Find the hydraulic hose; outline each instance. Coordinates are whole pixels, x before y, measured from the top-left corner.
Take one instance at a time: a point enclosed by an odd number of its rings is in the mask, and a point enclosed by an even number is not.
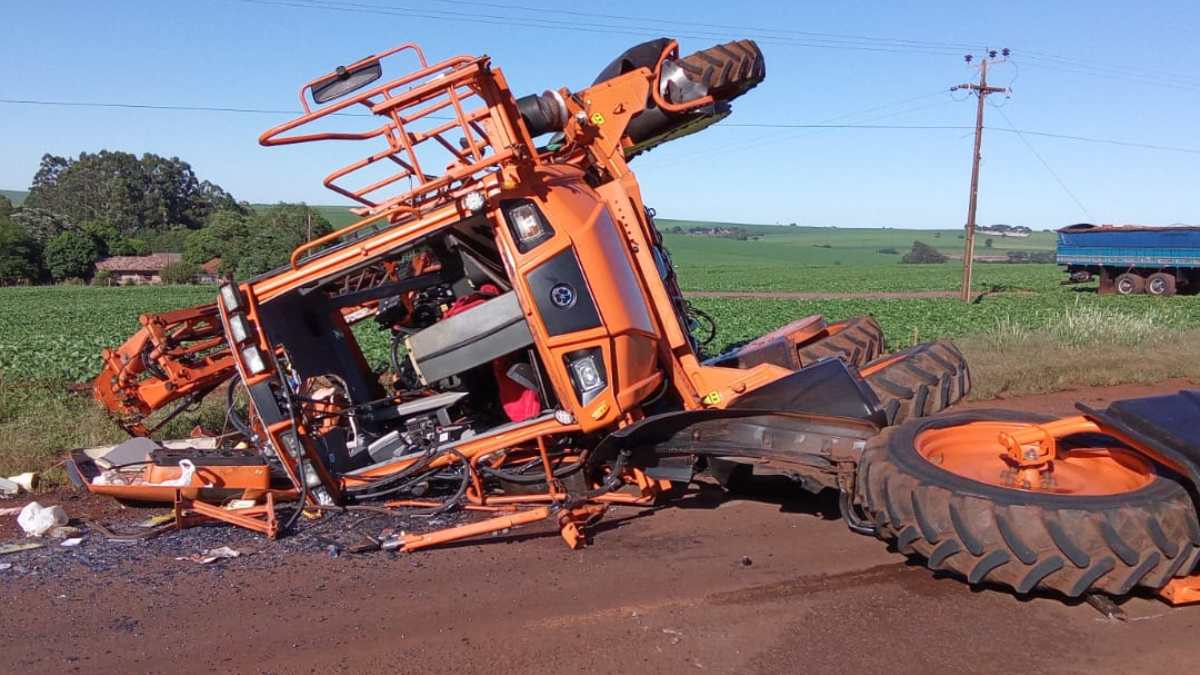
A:
[[[238,414],[235,408],[235,393],[237,385],[240,383],[240,378],[236,377],[231,379],[226,391],[226,417],[236,430],[248,439],[252,437],[253,433],[248,424]]]

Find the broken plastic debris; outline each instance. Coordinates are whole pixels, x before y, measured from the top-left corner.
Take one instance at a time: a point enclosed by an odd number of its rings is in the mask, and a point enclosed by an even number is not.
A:
[[[176,516],[172,513],[167,513],[149,517],[137,524],[138,527],[145,528],[152,528],[174,520]]]
[[[178,464],[181,470],[180,474],[177,478],[163,481],[159,483],[147,483],[146,486],[163,487],[188,487],[192,485],[192,480],[196,472],[196,468],[193,462],[189,459],[181,459]],[[203,482],[200,487],[207,487]]]
[[[5,498],[13,497],[19,494],[20,490],[20,486],[17,482],[4,478],[0,478],[0,497]]]
[[[208,564],[220,559],[237,558],[242,554],[239,551],[228,546],[221,546],[204,552],[182,557],[177,557],[176,560],[184,560],[194,562],[200,564]]]
[[[10,554],[33,549],[41,548],[44,544],[40,542],[22,542],[0,546],[0,555]]]
[[[35,490],[39,482],[39,475],[33,472],[28,472],[9,477],[6,479],[19,485],[25,491],[31,493]]]
[[[80,535],[82,531],[80,528],[69,526],[55,526],[45,533],[45,536],[55,539],[63,539],[72,538]]]
[[[35,501],[26,505],[18,515],[18,524],[27,536],[40,537],[55,527],[65,526],[69,520],[68,516],[61,506],[56,505],[48,507],[44,507]]]
[[[82,537],[74,537],[63,540],[60,545],[63,547],[77,547],[82,543],[83,539]]]
[[[0,571],[5,571],[13,567],[14,566],[10,563],[2,563],[4,564],[0,564]]]
[[[230,510],[244,509],[253,507],[257,505],[257,501],[252,499],[234,499],[227,503],[223,508]]]

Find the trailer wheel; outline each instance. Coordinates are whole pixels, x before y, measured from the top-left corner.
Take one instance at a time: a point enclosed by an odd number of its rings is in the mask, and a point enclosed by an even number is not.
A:
[[[1053,462],[1054,487],[1033,489],[1012,486],[998,435],[1003,431],[1048,421],[1051,417],[1015,411],[974,411],[910,422],[884,431],[869,443],[858,468],[856,499],[882,538],[891,542],[900,553],[923,557],[928,567],[965,577],[969,583],[998,585],[1023,593],[1041,589],[1075,597],[1092,590],[1122,596],[1137,587],[1160,588],[1174,578],[1188,575],[1200,558],[1200,523],[1188,492],[1171,475],[1108,437],[1081,437]]]
[[[861,367],[859,373],[879,398],[887,418],[888,425],[898,424],[908,419],[928,416],[949,408],[967,395],[971,388],[971,375],[965,359],[956,346],[947,341],[937,341],[923,344],[879,358]]]
[[[1159,296],[1163,297],[1175,295],[1176,291],[1176,279],[1174,275],[1169,273],[1160,272],[1151,275],[1146,282],[1146,291],[1151,295]]]
[[[1128,272],[1120,275],[1114,280],[1114,289],[1118,295],[1129,295],[1140,294],[1145,292],[1146,280],[1138,274]]]
[[[798,350],[801,365],[808,365],[825,358],[839,358],[850,365],[861,366],[878,357],[884,348],[884,337],[882,329],[872,316],[865,315],[827,325],[822,336],[801,345]]]

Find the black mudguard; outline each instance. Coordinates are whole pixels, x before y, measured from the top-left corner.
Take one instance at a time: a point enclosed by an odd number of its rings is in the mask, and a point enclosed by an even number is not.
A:
[[[827,360],[798,371],[738,398],[729,408],[675,411],[652,416],[609,434],[597,447],[593,457],[607,462],[621,449],[632,451],[631,463],[655,473],[667,473],[678,466],[678,458],[692,456],[745,458],[790,473],[802,474],[832,488],[836,483],[837,463],[856,461],[868,439],[876,435],[885,423],[874,394],[839,360]]]
[[[1200,489],[1200,390],[1183,390],[1175,394],[1114,401],[1102,412],[1077,402],[1076,407],[1087,417],[1101,426],[1126,437],[1144,451],[1184,470],[1185,476],[1192,484],[1193,495]]]

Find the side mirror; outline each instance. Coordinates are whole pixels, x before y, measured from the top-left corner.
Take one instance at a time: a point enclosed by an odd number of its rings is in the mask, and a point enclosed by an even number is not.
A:
[[[336,69],[335,74],[311,86],[311,94],[313,101],[317,104],[322,104],[345,95],[363,87],[379,79],[382,75],[382,69],[380,61],[376,60],[365,64],[348,68],[344,66],[340,66]]]

